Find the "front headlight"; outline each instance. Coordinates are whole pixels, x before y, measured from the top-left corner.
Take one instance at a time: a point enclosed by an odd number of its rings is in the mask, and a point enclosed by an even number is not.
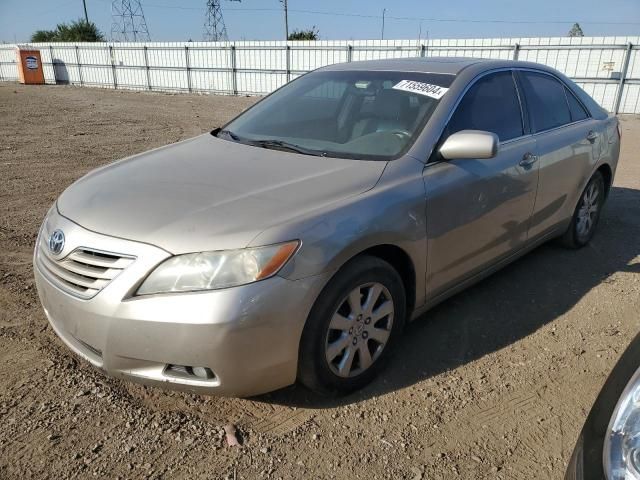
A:
[[[138,289],[137,295],[208,290],[218,289],[247,284],[273,276],[279,271],[295,252],[299,245],[299,240],[262,247],[223,251],[216,251],[177,255],[166,260],[155,268]]]
[[[603,460],[605,473],[608,480],[640,480],[640,368],[634,374],[619,399],[609,424],[608,430],[604,440]]]

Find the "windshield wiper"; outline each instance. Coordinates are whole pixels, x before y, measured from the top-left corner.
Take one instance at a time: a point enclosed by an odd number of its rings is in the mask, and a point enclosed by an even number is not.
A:
[[[229,130],[223,129],[218,131],[217,136],[222,135],[226,135],[235,141],[239,141],[241,140],[240,137],[231,131]]]
[[[246,143],[264,148],[271,149],[280,149],[290,151],[307,155],[318,156],[326,156],[326,152],[310,149],[294,144],[280,140],[270,139],[265,140],[250,140]]]
[[[253,140],[242,138],[230,130],[223,129],[218,131],[216,136],[224,135],[237,142],[269,149],[278,149],[290,151],[307,155],[320,156],[327,156],[326,152],[305,148],[301,146],[280,140],[275,139]]]

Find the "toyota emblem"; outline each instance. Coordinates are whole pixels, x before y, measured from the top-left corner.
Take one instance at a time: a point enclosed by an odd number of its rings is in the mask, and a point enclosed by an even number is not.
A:
[[[57,229],[50,235],[48,243],[49,249],[54,255],[58,255],[63,251],[65,243],[65,238],[64,234],[62,230]]]

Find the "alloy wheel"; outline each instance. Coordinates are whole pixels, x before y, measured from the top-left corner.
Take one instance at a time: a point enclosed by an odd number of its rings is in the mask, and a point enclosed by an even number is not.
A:
[[[379,283],[367,283],[352,290],[340,303],[330,321],[325,344],[325,357],[332,372],[338,376],[347,378],[356,376],[364,372],[378,359],[386,345],[390,336],[393,324],[394,308],[393,300],[387,288]]]
[[[578,215],[576,229],[579,236],[583,238],[589,235],[590,232],[595,225],[599,207],[599,195],[600,193],[596,183],[592,182],[583,194],[578,212]]]

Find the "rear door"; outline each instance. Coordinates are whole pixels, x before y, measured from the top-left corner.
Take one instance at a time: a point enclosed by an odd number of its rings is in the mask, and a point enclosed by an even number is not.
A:
[[[443,160],[435,155],[423,170],[427,195],[428,271],[428,292],[431,297],[435,296],[522,247],[527,239],[528,222],[534,205],[538,176],[535,158],[535,139],[530,135],[523,116],[519,94],[511,70],[504,70],[483,75],[470,87],[456,108],[443,134],[441,142],[455,132],[467,129],[490,131],[498,135],[500,142],[497,156],[490,159],[477,159]]]
[[[569,89],[555,76],[539,71],[521,70],[517,72],[526,103],[532,130],[536,139],[539,168],[539,181],[537,198],[528,236],[532,239],[543,235],[563,225],[572,215],[579,195],[591,172],[599,156],[602,137],[600,122],[589,117],[587,111]]]

